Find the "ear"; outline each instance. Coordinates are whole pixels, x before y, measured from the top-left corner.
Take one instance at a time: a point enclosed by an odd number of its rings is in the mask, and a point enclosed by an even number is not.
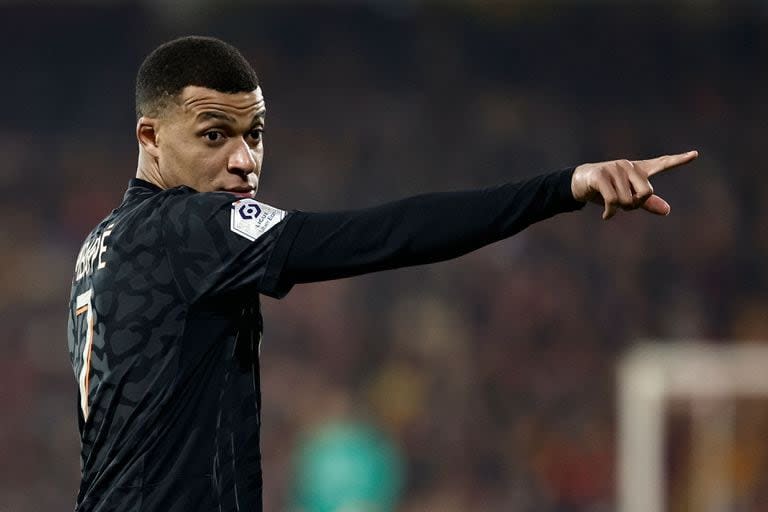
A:
[[[159,149],[157,137],[158,119],[143,116],[137,121],[136,130],[136,136],[141,148],[154,158],[159,158]]]

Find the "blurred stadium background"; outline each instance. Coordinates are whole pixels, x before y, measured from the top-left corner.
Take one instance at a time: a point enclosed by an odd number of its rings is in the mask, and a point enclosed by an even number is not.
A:
[[[269,108],[261,199],[282,208],[329,209],[358,207],[421,192],[483,186],[583,162],[622,157],[639,158],[697,148],[702,155],[694,165],[655,179],[656,189],[673,205],[670,218],[623,214],[604,224],[596,207],[535,226],[516,237],[451,262],[296,288],[284,301],[263,300],[266,329],[262,353],[263,441],[266,511],[364,510],[362,503],[312,505],[312,456],[323,457],[345,435],[389,473],[371,477],[390,486],[377,510],[582,512],[617,511],[617,364],[636,339],[704,339],[720,345],[768,338],[768,3],[707,0],[592,2],[371,0],[327,2],[307,1],[0,1],[0,99],[0,318],[0,511],[9,512],[71,510],[79,476],[74,384],[66,353],[65,316],[71,274],[79,244],[92,225],[118,203],[135,168],[133,78],[144,55],[163,40],[190,33],[220,36],[242,49],[261,77]],[[692,416],[684,402],[669,422],[668,510],[768,511],[768,408],[764,399],[738,405],[738,435],[725,469],[732,488],[725,503],[701,505],[706,479],[689,477]]]

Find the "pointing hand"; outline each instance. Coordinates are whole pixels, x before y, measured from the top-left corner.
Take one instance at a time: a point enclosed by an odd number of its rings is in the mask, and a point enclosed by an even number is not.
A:
[[[670,205],[655,193],[648,179],[658,173],[688,163],[698,156],[698,151],[690,151],[685,153],[663,156],[647,160],[620,160],[582,164],[575,169],[571,183],[571,189],[574,199],[581,201],[588,201],[604,205],[602,219],[607,220],[614,216],[618,208],[629,210],[641,208],[658,215],[667,215],[670,211]]]

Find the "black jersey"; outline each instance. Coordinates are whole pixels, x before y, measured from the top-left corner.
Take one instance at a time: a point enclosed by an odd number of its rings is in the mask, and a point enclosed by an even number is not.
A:
[[[286,255],[279,242],[290,213],[226,193],[199,193],[184,187],[164,191],[142,180],[132,180],[122,204],[89,234],[78,256],[71,294],[68,339],[71,362],[78,381],[82,480],[75,510],[94,511],[260,510],[261,484],[259,440],[260,402],[258,359],[262,328],[258,293],[279,296],[287,291],[277,289],[276,279]]]
[[[121,205],[89,234],[78,256],[71,294],[68,336],[70,358],[78,384],[82,479],[76,511],[162,512],[225,510],[261,511],[259,352],[262,328],[258,294],[283,297],[295,283],[332,279],[452,258],[514,234],[534,222],[584,206],[571,195],[572,168],[522,181],[479,190],[426,194],[356,211],[317,213],[279,210],[251,199],[240,199],[229,193],[198,193],[186,187],[165,190],[134,178]]]

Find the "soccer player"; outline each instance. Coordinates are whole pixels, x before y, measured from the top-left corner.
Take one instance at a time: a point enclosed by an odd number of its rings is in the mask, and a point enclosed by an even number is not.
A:
[[[76,502],[76,511],[261,511],[259,350],[262,331],[259,294],[283,298],[295,284],[332,279],[453,258],[512,235],[531,224],[562,212],[578,210],[588,201],[604,204],[603,219],[611,218],[618,209],[642,209],[665,216],[670,206],[654,193],[648,177],[696,158],[696,151],[635,162],[624,160],[587,164],[514,183],[473,191],[427,194],[361,210],[318,213],[280,209],[255,200],[262,163],[265,100],[254,70],[236,49],[218,39],[188,36],[161,45],[147,57],[139,69],[136,85],[138,167],[121,203],[88,235],[78,255],[72,283],[67,345],[77,383],[82,479]]]

